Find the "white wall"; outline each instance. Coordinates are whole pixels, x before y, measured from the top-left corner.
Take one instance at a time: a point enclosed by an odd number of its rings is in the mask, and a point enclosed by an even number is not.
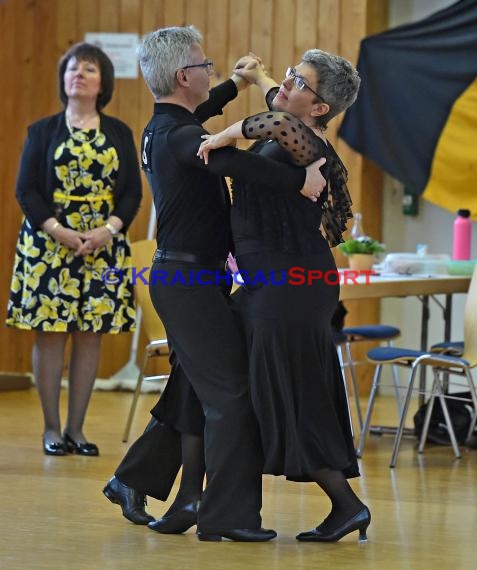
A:
[[[386,176],[384,192],[383,211],[383,242],[387,245],[387,252],[415,252],[417,243],[428,244],[428,253],[446,253],[451,255],[452,245],[452,230],[455,214],[437,207],[420,198],[419,203],[419,214],[414,217],[402,215],[402,189],[401,184]],[[415,298],[391,299],[382,301],[381,322],[392,324],[401,328],[403,334],[397,344],[401,346],[418,347],[420,340],[420,327],[421,305],[419,300]],[[390,0],[390,26],[394,27],[406,23],[416,21],[452,4],[455,0]],[[463,336],[463,316],[465,295],[461,294],[453,296],[452,338],[459,341]],[[441,341],[443,333],[442,311],[431,300],[431,319],[429,329],[430,343]],[[473,232],[472,257],[477,259],[477,224],[473,223]],[[444,297],[439,297],[440,301],[444,303]],[[366,231],[366,220],[364,220],[364,228]]]

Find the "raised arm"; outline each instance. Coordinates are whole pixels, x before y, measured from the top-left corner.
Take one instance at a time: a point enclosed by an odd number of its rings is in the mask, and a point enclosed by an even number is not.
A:
[[[202,123],[214,116],[223,114],[223,107],[232,100],[237,97],[238,92],[249,86],[251,81],[241,75],[237,71],[256,64],[256,56],[252,54],[241,58],[235,63],[233,71],[229,79],[212,88],[209,93],[209,99],[197,107],[194,114],[198,120]]]
[[[327,155],[326,143],[301,121],[289,113],[278,111],[267,111],[247,118],[234,124],[222,131],[214,135],[203,135],[204,140],[201,144],[197,154],[207,164],[210,151],[227,145],[234,146],[238,138],[251,139],[275,140],[286,150],[290,153],[294,163],[301,166],[305,166],[318,159]]]
[[[239,150],[228,146],[219,149],[211,155],[207,165],[197,155],[197,149],[203,135],[207,132],[198,125],[188,125],[174,130],[169,136],[168,141],[169,147],[174,153],[177,159],[182,163],[212,172],[219,175],[240,178],[251,183],[257,183],[274,187],[278,191],[288,191],[292,189],[299,190],[304,184],[306,177],[306,170],[302,168],[267,158],[251,152]]]
[[[325,164],[326,159],[322,158],[304,169],[289,164],[264,157],[252,152],[242,151],[227,145],[213,153],[207,163],[199,158],[195,150],[206,132],[198,126],[188,126],[176,130],[170,138],[169,142],[171,147],[175,149],[179,159],[188,164],[208,169],[217,174],[241,179],[252,183],[256,182],[274,188],[278,191],[288,191],[298,190],[304,196],[315,202],[327,184],[319,169]]]

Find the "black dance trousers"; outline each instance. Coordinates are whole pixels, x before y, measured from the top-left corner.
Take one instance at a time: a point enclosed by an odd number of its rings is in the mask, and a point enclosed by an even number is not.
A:
[[[163,501],[167,499],[182,463],[181,442],[181,434],[167,424],[161,423],[153,417],[142,435],[134,442],[117,468],[115,472],[116,477],[123,483],[141,493]]]
[[[193,279],[186,284],[176,280],[174,285],[150,282],[150,292],[153,303],[164,324],[169,342],[183,371],[202,406],[205,418],[204,440],[207,483],[199,510],[198,529],[205,532],[238,528],[259,528],[261,524],[261,484],[263,457],[257,421],[252,410],[248,380],[248,363],[245,339],[237,318],[232,311],[225,282],[214,276],[209,285],[201,285]],[[167,432],[163,424],[155,424],[141,436],[128,453],[133,452],[136,444],[143,455],[148,440],[153,440],[155,434],[166,440],[174,440],[175,435]],[[180,274],[186,276],[205,268],[169,262],[156,263],[152,267],[152,271],[167,272],[168,276]],[[177,459],[177,447],[173,444],[171,453],[154,462],[161,466],[158,477],[163,477],[165,491],[170,483],[165,479],[172,477]],[[131,479],[126,480],[119,467],[117,473],[120,480],[127,484]],[[153,453],[158,450],[149,442]]]

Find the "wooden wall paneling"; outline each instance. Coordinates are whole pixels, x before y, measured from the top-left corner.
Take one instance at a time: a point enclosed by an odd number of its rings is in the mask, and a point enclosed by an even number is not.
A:
[[[228,23],[230,15],[229,10],[229,0],[208,0],[207,5],[207,31],[204,37],[204,50],[207,56],[214,61],[215,76],[211,83],[212,86],[223,81],[230,76],[230,71],[228,68],[228,52],[230,44],[228,36]],[[226,125],[225,117],[222,115],[210,119],[205,125],[208,130],[213,133],[222,130]]]
[[[121,0],[102,0],[98,4],[98,19],[99,31],[104,32],[112,32],[110,33],[118,32],[119,28]]]
[[[187,0],[185,8],[185,23],[188,25],[193,25],[197,27],[206,38],[207,34],[207,0],[194,0],[196,1]]]
[[[366,11],[366,0],[341,0],[342,4],[341,19],[341,26],[340,55],[346,58],[356,65],[359,43],[361,38],[366,35],[367,16]],[[354,211],[360,211],[361,201],[362,182],[360,176],[362,165],[362,156],[354,152],[340,139],[336,143],[337,151],[349,171],[349,187],[355,206]]]
[[[319,2],[316,0],[296,0],[295,44],[295,55],[293,61],[295,63],[300,61],[301,57],[306,50],[317,47],[317,41],[318,29],[316,24],[318,17],[318,6]]]
[[[88,32],[99,32],[103,31],[100,26],[99,15],[100,2],[96,0],[80,0],[79,3],[77,13],[77,22],[76,26],[77,30],[77,42],[84,41],[84,35]]]
[[[119,30],[117,31],[128,33],[137,33],[139,29],[141,14],[141,6],[142,0],[119,0],[120,4],[119,9]]]
[[[2,246],[0,250],[0,261],[2,269],[0,273],[0,305],[1,309],[0,336],[0,371],[28,372],[31,368],[31,349],[32,333],[6,328],[3,323],[6,313],[16,243],[22,215],[15,198],[15,184],[19,157],[26,134],[26,127],[30,121],[29,119],[33,89],[32,70],[35,63],[32,59],[33,49],[33,29],[35,24],[33,5],[25,6],[25,2],[7,2],[0,5],[0,17],[2,50],[0,48],[0,62],[4,78],[0,85],[1,102],[0,111],[0,147],[2,151],[2,161],[0,169],[0,192],[2,204],[0,235]],[[19,22],[24,23],[24,28],[19,26]]]
[[[250,0],[241,0],[241,2],[231,4],[232,13],[229,19],[228,34],[228,43],[227,62],[224,75],[225,78],[230,75],[237,60],[241,57],[248,54],[250,50],[250,12],[251,4]],[[225,108],[225,125],[228,126],[248,116],[249,112],[249,102],[248,98],[249,88],[245,88],[239,93],[238,97]]]
[[[318,27],[318,42],[315,47],[331,53],[340,54],[340,31],[341,19],[342,1],[338,0],[319,0],[317,17]]]
[[[141,130],[137,129],[139,125],[140,115],[139,105],[140,99],[140,88],[143,81],[138,68],[138,77],[133,79],[123,78],[116,80],[116,90],[120,92],[120,97],[118,113],[119,118],[131,127],[135,135],[136,144],[140,143]],[[140,8],[141,0],[120,0],[120,7],[118,32],[123,33],[137,33],[140,27],[141,19],[141,12]]]
[[[92,32],[115,33],[119,32],[120,18],[120,0],[103,0],[98,3],[97,30],[91,29],[85,31]],[[105,110],[106,113],[118,117],[120,116],[121,100],[121,90],[116,82],[114,93],[111,101]]]
[[[49,0],[46,2],[38,2],[34,4],[35,25],[33,29],[33,36],[35,60],[34,73],[35,80],[33,90],[34,95],[32,103],[32,112],[35,118],[39,118],[46,115],[52,114],[58,111],[57,83],[56,78],[57,54],[52,39],[55,38],[57,16],[55,0]],[[23,2],[24,6],[28,6],[27,2]],[[18,30],[21,37],[21,28]]]
[[[175,26],[183,26],[189,23],[185,21],[185,5],[187,2],[187,0],[163,0],[164,10],[164,27]]]
[[[283,78],[286,68],[294,64],[295,52],[295,36],[294,38],[296,15],[296,1],[284,0],[275,0],[274,4],[273,23],[272,65],[271,74],[278,82]]]
[[[8,262],[2,267],[8,267],[7,275],[9,284],[18,234],[23,215],[15,197],[15,185],[20,155],[27,133],[27,126],[37,118],[32,115],[33,102],[36,98],[36,79],[37,67],[35,57],[34,30],[37,25],[34,5],[26,5],[24,1],[15,5],[13,25],[11,29],[13,42],[10,46],[12,57],[10,61],[22,71],[16,74],[13,68],[10,75],[13,88],[11,92],[12,98],[7,97],[7,110],[5,132],[10,133],[9,142],[16,151],[14,160],[7,162],[2,168],[6,168],[7,176],[8,201],[6,205],[12,215],[6,216],[2,223],[8,238],[4,241]],[[20,20],[23,23],[20,30],[18,24]],[[56,79],[53,75],[52,82]]]
[[[272,74],[272,53],[273,35],[272,31],[273,27],[273,0],[252,0],[251,9],[250,32],[250,50],[261,57],[266,68],[274,78],[278,82],[281,77],[277,77]],[[249,114],[257,113],[266,109],[263,95],[261,90],[254,86],[249,89],[248,97],[249,101]]]
[[[78,0],[71,0],[68,2],[58,2],[57,7],[56,38],[56,42],[58,53],[58,58],[70,47],[79,41],[78,24],[78,17],[80,9]]]
[[[375,34],[385,30],[388,28],[389,7],[389,2],[384,2],[381,0],[368,0],[367,5],[367,35]]]
[[[331,53],[340,54],[340,36],[341,10],[342,2],[334,0],[319,0],[317,15],[317,41],[315,47]],[[327,138],[335,145],[337,138],[337,133],[341,120],[341,116],[331,122],[326,133]]]

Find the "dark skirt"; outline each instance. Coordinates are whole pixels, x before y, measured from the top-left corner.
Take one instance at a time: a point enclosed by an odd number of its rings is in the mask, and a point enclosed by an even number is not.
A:
[[[342,470],[347,478],[360,476],[352,436],[345,389],[336,349],[332,339],[331,320],[339,299],[339,279],[332,253],[328,250],[322,253],[304,257],[273,253],[243,255],[237,261],[249,285],[241,288],[233,297],[243,321],[249,354],[251,394],[255,412],[258,418],[265,457],[264,473],[283,475],[294,481],[312,481],[311,473],[323,468]]]

